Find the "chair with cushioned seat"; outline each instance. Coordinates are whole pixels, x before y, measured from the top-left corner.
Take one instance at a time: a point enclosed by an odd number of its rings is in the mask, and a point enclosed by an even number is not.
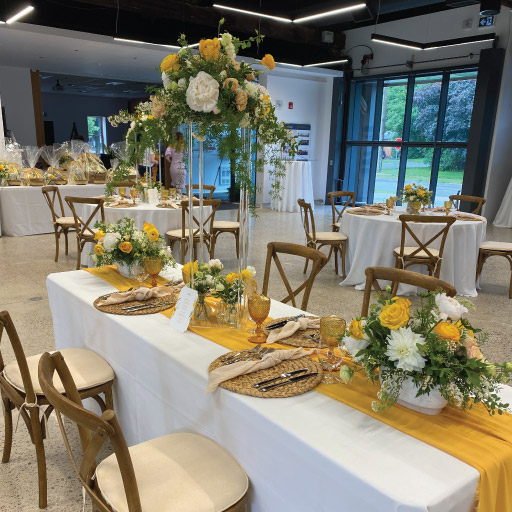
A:
[[[112,410],[105,411],[101,417],[83,407],[65,360],[60,353],[47,353],[42,356],[39,365],[39,379],[47,397],[55,410],[67,450],[81,484],[92,500],[94,511],[115,512],[241,512],[245,510],[248,479],[243,469],[227,451],[212,440],[204,436],[190,433],[170,434],[128,447],[116,415]],[[62,415],[76,424],[80,435],[83,457],[78,465],[71,450],[62,420]],[[110,439],[114,453],[96,465],[96,459],[101,448]],[[65,396],[60,393],[53,381],[58,376],[64,384]]]
[[[334,191],[327,194],[327,195],[330,200],[331,204],[332,212],[332,231],[339,232],[341,228],[341,224],[342,216],[346,209],[350,207],[355,207],[355,193],[350,191]],[[338,199],[341,203],[335,203]]]
[[[298,199],[298,204],[300,208],[301,217],[306,236],[306,246],[319,250],[325,246],[330,248],[329,253],[327,257],[329,261],[334,251],[335,265],[335,272],[338,273],[338,260],[337,255],[340,253],[342,265],[342,275],[344,280],[346,277],[345,265],[346,245],[348,239],[346,235],[338,231],[322,232],[317,232],[316,230],[313,212],[311,204],[302,199]],[[306,274],[309,260],[306,260],[304,271]]]
[[[39,487],[39,508],[47,508],[47,484],[44,442],[46,435],[46,421],[53,410],[40,385],[38,378],[38,365],[42,354],[26,357],[14,325],[7,311],[2,311],[0,315],[0,342],[5,328],[16,359],[5,366],[0,350],[0,392],[4,410],[5,435],[2,462],[7,463],[10,458],[13,434],[12,410],[16,408],[19,412],[19,417],[24,420],[29,432],[30,438],[36,449]],[[77,382],[79,399],[93,398],[103,411],[113,408],[112,387],[114,372],[108,363],[93,351],[79,348],[69,348],[61,352],[68,362],[70,370]],[[56,387],[60,392],[64,392],[63,384],[57,380]],[[39,409],[43,406],[48,406],[40,416]],[[104,394],[104,401],[99,395]]]
[[[203,199],[207,199],[209,200],[213,198],[213,193],[215,192],[216,188],[215,186],[211,185],[203,185]],[[192,192],[200,190],[200,188],[199,184],[193,184],[192,187]],[[185,187],[186,189],[186,194],[185,194],[188,198],[189,191],[189,187],[188,183]],[[208,195],[204,195],[204,194],[207,190],[208,191]]]
[[[55,241],[56,245],[55,262],[58,262],[59,253],[60,235],[64,233],[65,241],[65,255],[68,255],[68,231],[75,228],[75,222],[73,217],[66,217],[65,214],[62,200],[58,186],[43,186],[41,189],[44,197],[50,209],[55,233]],[[58,200],[61,215],[59,216],[56,210],[57,210],[56,200]]]
[[[509,299],[512,299],[512,243],[504,242],[500,242],[486,241],[480,246],[477,266],[476,277],[477,281],[481,273],[485,262],[490,256],[500,256],[505,258],[509,261],[511,269],[511,273],[509,289]]]
[[[394,249],[393,254],[395,258],[395,268],[400,269],[405,269],[412,265],[426,265],[430,276],[439,278],[440,273],[444,248],[449,229],[456,220],[454,217],[446,216],[404,215],[398,216],[402,224],[401,237],[401,246]],[[440,225],[439,231],[429,238],[426,242],[422,242],[413,228],[419,224],[435,224]],[[418,246],[405,246],[407,236],[411,237]],[[439,249],[433,248],[429,245],[438,239],[440,239]],[[394,283],[393,292],[394,294],[399,283]]]
[[[473,203],[477,205],[475,209],[471,213],[475,214],[479,214],[481,209],[486,202],[486,199],[478,196],[460,195],[449,195],[449,199],[454,202],[457,210],[460,209],[460,202],[464,202]]]
[[[240,207],[238,207],[237,221],[214,221],[212,226],[211,249],[211,258],[214,258],[215,248],[218,238],[221,234],[226,233],[230,233],[234,235],[235,239],[235,243],[236,255],[239,259],[239,245],[240,223]]]
[[[72,212],[75,226],[77,241],[77,270],[81,269],[81,254],[86,243],[90,242],[94,242],[94,236],[98,230],[92,227],[91,226],[98,212],[100,213],[101,221],[105,223],[104,204],[104,199],[98,198],[87,198],[66,196],[65,200]],[[81,205],[87,204],[96,205],[92,212],[85,222],[83,221],[81,216],[78,214],[75,206],[76,204]]]

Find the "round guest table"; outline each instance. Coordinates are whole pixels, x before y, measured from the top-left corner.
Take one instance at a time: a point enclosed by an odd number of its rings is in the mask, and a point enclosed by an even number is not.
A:
[[[345,286],[354,286],[359,290],[364,290],[366,278],[365,269],[374,266],[395,267],[395,259],[392,251],[401,245],[401,223],[398,218],[400,214],[405,213],[405,209],[398,208],[390,215],[366,216],[344,213],[341,224],[341,231],[348,236],[347,265],[348,270],[346,279],[340,285]],[[467,221],[456,221],[449,230],[445,244],[440,275],[440,279],[454,285],[458,295],[477,297],[475,278],[478,253],[480,245],[485,239],[487,223],[483,217],[474,217],[483,220]],[[439,225],[417,223],[414,230],[420,240],[427,241],[440,230]],[[416,293],[415,287],[400,285],[398,293],[402,295]],[[426,266],[414,265],[406,269],[418,272],[427,273]],[[405,241],[405,246],[418,246],[409,236]],[[431,244],[433,248],[439,248],[440,238]]]
[[[50,210],[46,202],[40,187],[20,186],[0,187],[0,214],[2,230],[2,234],[6,236],[21,236],[48,233],[53,233],[54,229]],[[73,216],[64,199],[66,196],[83,197],[91,197],[104,194],[105,184],[91,184],[89,185],[66,185],[58,186],[64,207],[64,216]],[[56,205],[56,211],[60,216],[60,206]]]
[[[301,197],[307,202],[311,204],[314,210],[314,201],[313,186],[311,162],[307,161],[285,161],[285,174],[281,181],[281,191],[280,193],[281,199],[275,198],[271,199],[271,209],[276,211],[299,212],[299,207],[296,201]]]
[[[145,222],[153,224],[164,238],[167,231],[181,228],[182,222],[182,209],[164,208],[160,208],[155,205],[144,203],[140,203],[136,207],[122,208],[104,207],[106,223],[115,223],[125,217],[131,218],[135,220],[135,226],[142,230]],[[83,204],[82,219],[85,223],[92,213],[95,207],[94,205]],[[92,259],[88,254],[89,250],[85,249],[82,253],[82,264],[89,267],[94,266]],[[173,255],[178,262],[180,261],[179,247],[179,243],[175,244]],[[204,207],[204,219],[206,219],[211,212],[211,206]],[[194,213],[197,219],[199,215],[199,208],[197,205],[194,209]],[[202,257],[208,259],[206,251]],[[94,221],[89,224],[94,227]],[[98,214],[95,219],[100,220]],[[92,252],[92,245],[90,250]]]

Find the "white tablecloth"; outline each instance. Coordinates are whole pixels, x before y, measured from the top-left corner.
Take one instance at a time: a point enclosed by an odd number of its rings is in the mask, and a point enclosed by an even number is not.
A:
[[[395,261],[392,250],[400,246],[401,236],[401,223],[398,219],[398,215],[405,212],[400,211],[391,215],[363,216],[344,213],[340,230],[348,236],[347,265],[347,278],[342,282],[342,286],[354,286],[358,289],[363,290],[366,278],[365,269],[372,266],[395,267]],[[480,245],[485,239],[486,221],[456,221],[451,227],[446,239],[441,268],[440,278],[454,285],[459,295],[477,297],[475,278],[478,253]],[[420,240],[427,241],[440,230],[439,225],[417,224],[414,230]],[[426,273],[426,266],[408,266],[408,270]],[[403,287],[399,289],[400,294],[415,293],[414,287]],[[406,240],[406,245],[417,245],[409,236]],[[434,248],[439,248],[440,238],[430,245]]]
[[[40,187],[0,187],[0,215],[3,235],[10,236],[21,236],[54,232],[51,213],[43,195]],[[67,185],[59,186],[60,192],[65,210],[65,216],[72,216],[71,212],[64,199],[65,196],[88,197],[104,194],[105,185],[92,185]],[[60,216],[60,206],[57,206],[57,212]]]
[[[114,385],[115,407],[129,445],[173,432],[188,431],[203,434],[215,440],[231,452],[248,474],[251,482],[249,498],[251,512],[293,511],[298,512],[362,511],[367,512],[470,512],[479,476],[476,469],[445,453],[324,395],[313,391],[297,397],[278,399],[262,399],[236,394],[220,388],[212,395],[205,395],[208,364],[228,350],[189,331],[181,334],[171,329],[168,318],[161,314],[133,317],[110,315],[99,312],[91,305],[97,297],[113,290],[110,285],[84,270],[49,275],[47,285],[57,349],[68,347],[87,347],[97,352],[111,364],[116,374]],[[270,314],[274,317],[288,315],[298,310],[273,301]],[[505,401],[512,400],[512,387],[503,391]]]
[[[511,179],[506,192],[503,199],[499,210],[494,220],[493,224],[498,227],[503,227],[512,228],[512,179]]]
[[[271,209],[279,211],[298,212],[299,208],[297,201],[301,197],[307,202],[311,204],[314,210],[314,198],[311,163],[308,161],[285,161],[285,174],[281,182],[282,185],[280,193],[281,199],[273,198],[271,201]]]
[[[154,224],[161,235],[165,237],[165,233],[170,230],[181,228],[182,213],[182,209],[159,208],[155,205],[145,203],[141,203],[137,207],[131,208],[114,208],[105,206],[105,221],[108,223],[114,223],[125,217],[133,218],[135,221],[135,226],[142,230],[145,221]],[[82,264],[89,267],[94,266],[91,258],[88,253],[93,247],[87,247],[91,244],[86,244],[86,249],[82,253]],[[85,222],[92,213],[94,209],[94,205],[83,205],[82,218]],[[174,256],[179,262],[180,249],[179,244],[175,244],[174,252]],[[204,219],[206,219],[211,212],[211,206],[204,207]],[[194,214],[198,217],[199,207],[194,207]],[[98,214],[95,219],[100,220],[100,216]],[[202,258],[207,258],[206,251]],[[89,225],[93,226],[94,222]]]

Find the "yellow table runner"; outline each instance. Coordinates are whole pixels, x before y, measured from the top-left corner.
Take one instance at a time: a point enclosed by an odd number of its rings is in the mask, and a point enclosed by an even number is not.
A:
[[[384,412],[376,412],[371,409],[371,402],[376,399],[378,387],[369,383],[362,373],[356,373],[352,384],[326,385],[321,383],[315,390],[379,420],[401,431],[441,450],[461,460],[477,469],[480,474],[478,494],[478,512],[512,512],[512,414],[490,416],[481,404],[466,413],[455,407],[446,407],[439,416],[430,416],[415,412],[397,405]],[[234,329],[192,328],[190,329],[205,338],[232,350],[238,350],[254,346],[247,339],[248,333]],[[121,291],[139,284],[122,276],[111,268],[85,269],[94,275],[103,279]],[[173,310],[168,310],[161,313],[171,317]],[[281,348],[290,348],[276,343],[272,345]],[[160,278],[161,285],[166,280]]]

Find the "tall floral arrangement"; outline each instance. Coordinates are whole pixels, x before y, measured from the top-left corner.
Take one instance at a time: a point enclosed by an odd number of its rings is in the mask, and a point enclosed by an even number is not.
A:
[[[270,53],[265,55],[258,66],[236,61],[238,50],[262,42],[263,36],[258,33],[244,42],[225,31],[217,37],[200,40],[198,55],[189,45],[183,34],[178,41],[182,48],[164,58],[160,66],[163,87],[152,88],[151,101],[139,104],[132,115],[124,111],[108,118],[114,126],[120,123],[131,123],[125,139],[136,148],[135,155],[161,140],[168,142],[172,139],[172,134],[184,123],[193,123],[195,136],[201,140],[207,139],[216,144],[220,157],[229,160],[238,184],[253,192],[253,180],[248,165],[248,145],[244,143],[242,131],[246,128],[257,133],[257,141],[250,147],[255,160],[256,171],[261,171],[266,163],[274,174],[274,190],[278,194],[279,180],[284,168],[281,162],[281,148],[288,145],[296,149],[296,141],[283,123],[278,122],[270,95],[266,88],[257,82],[257,77],[267,69],[272,70],[276,65]]]
[[[493,414],[497,411],[500,415],[509,405],[501,402],[498,392],[500,384],[507,381],[512,370],[512,363],[492,364],[483,357],[478,343],[485,342],[486,335],[473,327],[465,317],[469,301],[461,302],[442,293],[430,292],[423,294],[423,305],[412,313],[410,300],[392,296],[389,288],[372,307],[368,317],[358,317],[352,320],[342,341],[356,362],[356,371],[345,364],[341,370],[342,381],[349,382],[354,372],[361,369],[373,381],[381,379],[381,388],[371,406],[375,410],[387,409],[396,401],[405,380],[411,378],[417,388],[417,396],[426,395],[437,389],[448,402],[463,409],[472,407],[473,403],[482,403]]]

